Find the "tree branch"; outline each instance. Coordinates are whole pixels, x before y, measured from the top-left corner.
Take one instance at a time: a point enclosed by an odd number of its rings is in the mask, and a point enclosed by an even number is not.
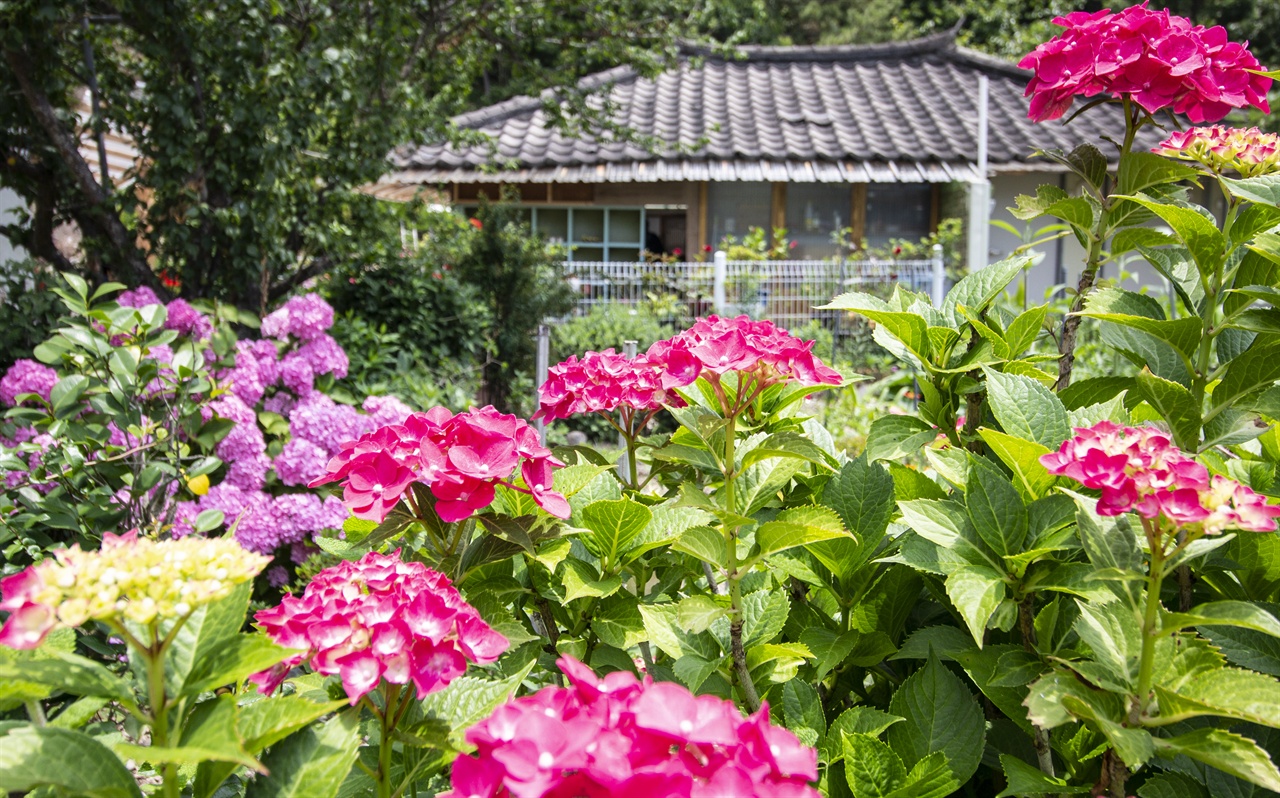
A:
[[[86,213],[90,214],[117,252],[120,261],[135,282],[153,288],[160,297],[167,298],[171,295],[151,270],[136,245],[134,237],[110,207],[110,198],[96,179],[80,152],[77,141],[63,126],[47,95],[33,80],[30,71],[30,60],[25,53],[7,45],[4,49],[6,61],[16,80],[31,112],[70,173],[77,188],[87,203]]]
[[[269,303],[278,300],[307,280],[325,273],[334,266],[334,262],[327,256],[316,257],[307,267],[294,272],[283,279],[270,286],[267,297]]]

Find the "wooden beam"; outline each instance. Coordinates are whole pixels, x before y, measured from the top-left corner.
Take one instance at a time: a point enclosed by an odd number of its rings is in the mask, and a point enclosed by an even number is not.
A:
[[[851,212],[850,225],[852,232],[852,237],[854,245],[860,245],[866,235],[867,187],[866,183],[856,183],[851,185]]]
[[[770,229],[769,233],[771,238],[774,229],[786,227],[786,196],[787,184],[783,182],[773,182],[771,186]]]
[[[934,183],[931,187],[929,230],[930,234],[937,232],[940,219],[940,184]]]
[[[716,242],[709,242],[708,219],[708,181],[701,181],[698,186],[697,209],[697,254],[703,254],[708,244],[714,247]]]

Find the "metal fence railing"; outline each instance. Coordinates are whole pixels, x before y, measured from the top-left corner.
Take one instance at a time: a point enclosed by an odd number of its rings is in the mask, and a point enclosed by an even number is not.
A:
[[[578,294],[576,315],[585,315],[601,305],[646,306],[661,317],[690,319],[714,313],[725,315],[746,314],[758,319],[769,319],[783,327],[799,327],[831,313],[814,310],[839,294],[854,290],[887,295],[897,284],[929,294],[937,304],[945,287],[945,273],[940,251],[933,259],[885,261],[847,260],[730,261],[719,251],[712,260],[701,262],[566,262],[565,275]]]

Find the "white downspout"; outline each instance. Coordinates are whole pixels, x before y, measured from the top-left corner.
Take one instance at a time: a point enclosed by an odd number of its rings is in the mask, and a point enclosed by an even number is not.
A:
[[[989,97],[989,77],[983,73],[978,80],[977,156],[975,165],[978,179],[969,185],[969,211],[967,263],[970,273],[989,264],[990,197],[991,189],[988,177]]]

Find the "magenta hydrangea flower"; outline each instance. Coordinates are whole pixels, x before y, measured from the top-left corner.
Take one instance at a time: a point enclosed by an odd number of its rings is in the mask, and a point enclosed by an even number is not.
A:
[[[120,307],[141,308],[152,305],[163,304],[153,290],[146,286],[141,286],[134,289],[123,291],[117,296],[116,301]]]
[[[0,402],[9,407],[16,407],[16,397],[22,394],[36,394],[48,402],[52,388],[60,381],[54,369],[29,359],[19,359],[8,369],[0,380]]]
[[[1063,442],[1058,451],[1041,456],[1040,461],[1050,473],[1071,478],[1084,486],[1102,492],[1096,508],[1099,515],[1114,516],[1133,511],[1148,519],[1165,518],[1180,527],[1196,526],[1205,534],[1218,534],[1228,527],[1257,532],[1276,530],[1275,518],[1280,516],[1280,506],[1272,505],[1248,488],[1226,478],[1210,475],[1206,468],[1174,446],[1167,434],[1150,427],[1126,427],[1104,420],[1088,428],[1077,428],[1075,436]]]
[[[316,373],[311,362],[297,351],[287,354],[280,362],[280,378],[284,386],[300,397],[305,397],[313,392]]]
[[[403,423],[414,411],[409,406],[393,395],[369,396],[363,401],[362,408],[368,416],[371,422],[377,426],[385,426]]]
[[[562,495],[552,490],[553,468],[564,465],[541,444],[536,431],[522,420],[487,407],[453,415],[446,408],[436,407],[426,413],[410,415],[402,425],[385,426],[342,445],[340,452],[326,465],[327,474],[309,485],[313,487],[336,482],[344,485],[344,501],[356,516],[381,522],[414,482],[428,486],[436,500],[436,511],[445,522],[461,521],[492,503],[498,483],[531,495],[538,505],[556,517],[568,518],[570,506]],[[510,482],[518,468],[526,488]]]
[[[266,340],[251,341],[241,340],[236,343],[235,364],[233,368],[224,370],[217,375],[218,380],[249,405],[255,405],[262,400],[266,390],[275,384],[279,378],[280,367],[278,363],[278,353],[274,344]]]
[[[570,682],[569,688],[552,686],[499,707],[490,717],[468,730],[465,738],[477,748],[476,756],[461,755],[452,766],[452,790],[440,798],[532,798],[544,796],[663,796],[667,798],[710,798],[717,795],[738,798],[818,798],[819,792],[809,784],[818,778],[816,750],[801,744],[793,733],[770,723],[767,704],[750,717],[744,717],[732,702],[713,696],[695,696],[678,683],[641,681],[628,672],[616,672],[599,679],[586,665],[566,655],[558,663]]]
[[[1244,44],[1231,42],[1222,26],[1205,27],[1165,10],[1153,11],[1144,3],[1116,12],[1075,12],[1053,20],[1066,30],[1024,57],[1018,66],[1035,72],[1025,93],[1032,97],[1029,114],[1033,120],[1044,121],[1062,117],[1077,96],[1088,97],[1105,94],[1114,98],[1129,97],[1150,114],[1167,108],[1197,123],[1218,121],[1234,108],[1253,106],[1269,114],[1267,94],[1273,80],[1255,72],[1263,69]]]
[[[290,298],[284,305],[262,319],[260,331],[263,336],[283,340],[291,335],[296,338],[305,341],[318,337],[332,326],[334,318],[333,308],[318,294],[309,294]]]
[[[295,665],[305,662],[319,674],[340,676],[352,706],[383,681],[399,685],[414,684],[419,699],[444,687],[464,673],[468,662],[483,664],[495,661],[508,647],[508,640],[492,629],[462,597],[447,577],[421,564],[401,561],[398,556],[370,552],[358,562],[346,561],[317,573],[300,597],[286,596],[278,607],[258,612],[254,619],[262,630],[278,644],[305,652],[251,678],[265,694],[275,690]]]
[[[567,360],[550,368],[548,380],[539,388],[540,408],[534,417],[550,421],[586,413],[597,413],[607,416],[618,410],[623,417],[623,429],[631,429],[631,417],[637,414],[652,414],[668,404],[678,407],[685,405],[680,396],[663,387],[663,364],[643,355],[628,359],[611,348],[601,352],[587,352],[580,360],[572,354]]]
[[[1280,170],[1280,135],[1262,132],[1257,128],[1242,129],[1215,126],[1211,127],[1193,127],[1187,130],[1171,132],[1167,138],[1154,148],[1153,152],[1178,159],[1198,162],[1216,174],[1234,171],[1247,178],[1260,176]]]

